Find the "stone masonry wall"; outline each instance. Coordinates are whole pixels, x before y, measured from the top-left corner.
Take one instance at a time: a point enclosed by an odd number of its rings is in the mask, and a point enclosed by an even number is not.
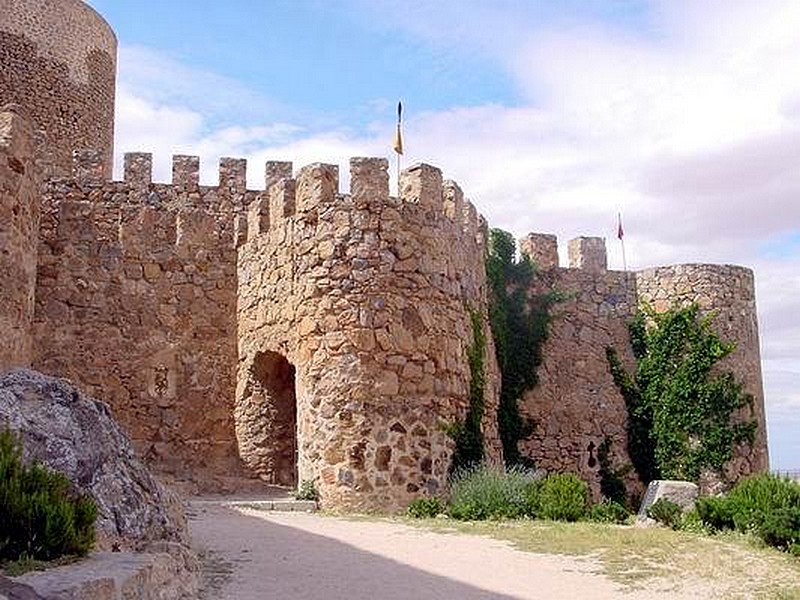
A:
[[[40,202],[38,184],[34,175],[34,158],[29,125],[14,113],[0,112],[0,338],[0,373],[13,367],[30,365],[32,348],[31,327],[34,310],[34,296],[36,277],[36,247],[38,234]]]
[[[105,21],[90,7],[80,0],[0,0],[0,105],[14,102],[23,108],[25,117],[44,135],[36,135],[40,142],[37,152],[42,160],[45,175],[69,176],[72,151],[88,148],[101,149],[104,170],[110,177],[112,160],[117,41],[114,33]]]
[[[472,340],[468,306],[481,307],[486,293],[482,259],[486,233],[479,230],[477,213],[453,183],[442,181],[440,170],[424,165],[413,167],[401,176],[401,199],[389,198],[386,159],[351,159],[351,194],[338,194],[338,169],[318,163],[304,168],[291,180],[291,165],[277,163],[268,168],[277,181],[252,204],[239,243],[239,377],[237,391],[237,428],[244,459],[266,479],[279,477],[292,457],[272,442],[276,431],[289,431],[292,426],[284,403],[296,401],[298,480],[316,480],[325,507],[396,510],[421,493],[438,493],[445,481],[453,445],[443,426],[463,417],[467,409],[469,377],[465,351]],[[499,458],[495,418],[497,395],[488,398],[486,430],[490,457]],[[497,371],[489,374],[496,394]]]
[[[49,181],[45,189],[36,298],[34,367],[46,373],[69,377],[92,395],[106,400],[142,456],[161,472],[196,481],[206,488],[225,487],[226,477],[242,474],[233,428],[233,406],[236,364],[236,282],[233,216],[254,193],[245,191],[244,161],[222,159],[219,187],[198,186],[199,161],[196,157],[174,156],[173,184],[151,183],[152,160],[149,154],[130,154],[125,157],[125,181],[115,182],[102,179],[104,157],[99,153],[83,152],[75,159],[76,178]]]
[[[749,269],[727,265],[679,265],[629,273],[605,270],[605,247],[602,238],[579,238],[569,243],[570,268],[559,268],[556,243],[552,236],[532,234],[520,241],[522,251],[535,258],[540,270],[531,294],[557,290],[567,294],[567,300],[554,306],[549,338],[543,347],[543,362],[538,371],[539,385],[525,395],[521,404],[522,413],[537,425],[532,435],[520,444],[522,452],[547,471],[574,471],[590,483],[595,498],[600,496],[597,449],[607,435],[612,441],[612,461],[617,468],[629,463],[625,428],[627,413],[624,402],[609,372],[605,351],[608,346],[614,347],[631,373],[635,365],[630,348],[627,324],[641,301],[649,302],[657,311],[667,310],[675,304],[697,301],[703,309],[719,311],[713,325],[723,339],[736,342],[738,348],[720,367],[732,371],[754,397],[753,409],[743,411],[742,418],[755,418],[759,426],[755,446],[738,448],[735,459],[728,465],[726,474],[733,480],[768,468],[768,462],[753,277]],[[630,490],[639,488],[633,473],[626,478]]]
[[[624,401],[609,372],[606,354],[606,346],[614,346],[628,365],[632,366],[626,324],[636,307],[635,277],[630,273],[602,270],[598,267],[605,264],[605,248],[600,238],[580,238],[569,243],[571,268],[559,268],[555,238],[551,236],[533,235],[521,240],[522,251],[539,258],[536,264],[541,265],[531,292],[537,294],[558,290],[566,295],[566,299],[553,307],[549,337],[543,346],[543,362],[537,371],[539,384],[525,394],[520,405],[523,416],[532,420],[535,425],[532,435],[520,443],[521,453],[532,458],[537,466],[548,471],[574,472],[589,483],[595,498],[600,496],[597,450],[607,436],[612,439],[611,454],[617,468],[628,463],[626,425],[627,413]],[[637,481],[632,473],[627,483],[634,488]]]
[[[640,300],[648,302],[658,311],[666,310],[674,304],[685,304],[697,302],[704,311],[715,311],[713,326],[722,339],[736,344],[735,351],[719,365],[721,369],[730,370],[754,398],[752,409],[744,409],[739,416],[746,419],[755,419],[758,425],[755,443],[752,447],[744,446],[737,449],[735,458],[726,469],[726,476],[734,481],[743,476],[768,470],[768,454],[754,279],[753,272],[747,268],[730,265],[685,264],[645,270],[636,273],[637,287]]]

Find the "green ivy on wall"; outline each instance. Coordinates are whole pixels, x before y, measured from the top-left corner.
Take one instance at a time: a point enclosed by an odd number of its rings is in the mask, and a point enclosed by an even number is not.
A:
[[[731,458],[736,444],[753,442],[757,425],[755,421],[736,422],[733,417],[739,409],[752,404],[753,399],[735,379],[732,373],[713,368],[734,350],[735,345],[721,340],[711,326],[712,314],[702,316],[697,303],[658,314],[647,306],[643,307],[629,325],[631,346],[637,363],[634,376],[627,373],[613,348],[607,348],[607,356],[611,373],[624,398],[628,412],[628,447],[632,462],[641,480],[645,483],[658,478],[697,480],[703,470],[710,469],[719,473]]]
[[[529,464],[530,460],[519,452],[518,443],[532,432],[534,426],[520,415],[518,403],[523,394],[537,384],[537,369],[542,361],[542,346],[547,337],[550,320],[550,307],[564,297],[556,292],[532,296],[530,291],[535,275],[535,268],[529,257],[524,254],[520,260],[515,259],[516,247],[512,234],[499,229],[491,229],[486,260],[486,269],[489,288],[489,314],[496,355],[501,375],[501,385],[498,412],[498,424],[506,465]]]
[[[470,371],[469,404],[468,410],[464,420],[449,427],[448,432],[455,442],[455,448],[451,464],[451,472],[456,472],[473,466],[481,462],[484,456],[484,443],[481,425],[485,410],[485,372],[486,338],[482,316],[480,312],[473,309],[469,309],[472,331],[472,343],[466,352]]]

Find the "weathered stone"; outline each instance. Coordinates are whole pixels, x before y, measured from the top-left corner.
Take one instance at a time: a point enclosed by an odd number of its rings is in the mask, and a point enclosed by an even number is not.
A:
[[[144,544],[158,540],[186,541],[187,537],[185,516],[180,499],[156,480],[136,457],[128,440],[111,417],[108,406],[84,395],[66,380],[48,377],[32,371],[19,369],[0,376],[0,427],[9,427],[20,436],[26,461],[38,461],[68,477],[78,491],[90,494],[96,501],[98,508],[97,530],[99,548],[109,548],[116,542],[124,548],[140,547]]]
[[[117,40],[109,25],[90,7],[79,0],[65,0],[52,4],[3,1],[0,28],[0,54],[3,58],[3,67],[0,71],[0,105],[16,103],[32,123],[45,134],[39,142],[40,171],[49,175],[68,176],[72,173],[72,151],[92,148],[99,150],[101,173],[110,176],[112,162]]]
[[[637,521],[646,521],[648,518],[647,512],[649,508],[659,500],[663,498],[675,503],[682,507],[685,511],[692,508],[698,495],[698,486],[693,483],[685,481],[663,480],[655,480],[650,482],[637,515]]]
[[[16,578],[16,582],[29,586],[37,594],[29,598],[37,598],[81,600],[116,600],[120,598],[143,600],[191,600],[198,597],[199,588],[199,566],[195,557],[183,547],[177,544],[161,544],[144,553],[114,552],[102,552],[94,553],[79,563],[52,568],[41,572],[35,571]],[[23,600],[28,596],[19,596]]]
[[[0,576],[0,600],[43,600],[43,597],[36,593],[36,591],[30,586],[1,575]]]

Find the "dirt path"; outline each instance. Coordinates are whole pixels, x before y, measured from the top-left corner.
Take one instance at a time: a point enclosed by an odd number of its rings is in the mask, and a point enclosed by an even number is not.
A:
[[[483,537],[432,532],[389,522],[354,521],[303,513],[271,513],[249,509],[236,509],[219,504],[193,504],[190,525],[195,546],[203,553],[208,587],[205,597],[224,600],[309,599],[388,600],[557,599],[678,598],[674,593],[666,595],[644,592],[626,593],[609,579],[593,571],[592,562],[567,557],[532,554],[516,550],[504,543]]]

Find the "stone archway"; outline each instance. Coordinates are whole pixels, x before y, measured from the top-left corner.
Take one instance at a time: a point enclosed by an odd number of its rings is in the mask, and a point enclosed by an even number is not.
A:
[[[273,485],[292,486],[297,485],[297,407],[295,387],[295,368],[282,354],[266,351],[257,353],[249,364],[245,365],[240,373],[236,404],[234,414],[240,457],[263,480]]]

